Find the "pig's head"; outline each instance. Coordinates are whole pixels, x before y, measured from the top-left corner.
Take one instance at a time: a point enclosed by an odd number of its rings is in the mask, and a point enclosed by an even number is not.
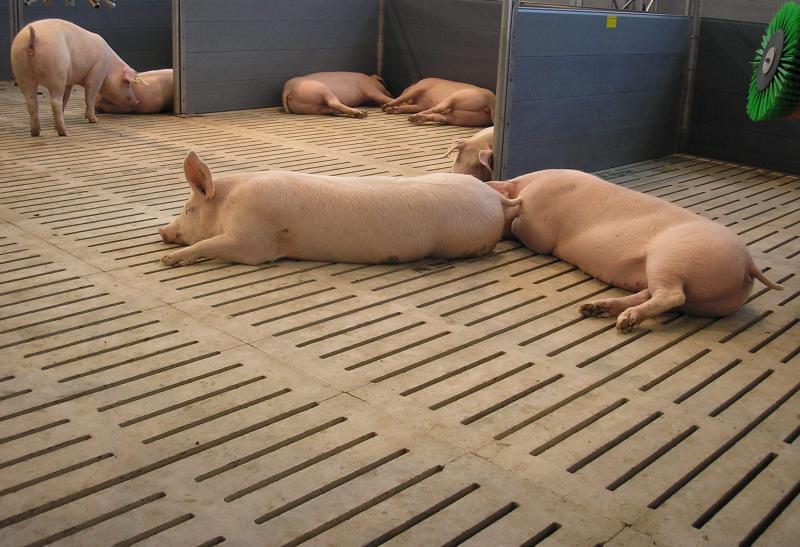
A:
[[[101,113],[109,113],[126,114],[134,111],[134,105],[125,106],[116,104],[104,97],[98,95],[95,105],[95,111]]]
[[[190,196],[179,216],[165,227],[158,230],[163,242],[185,245],[192,245],[198,242],[216,235],[215,229],[218,209],[218,205],[214,200],[215,189],[210,170],[194,151],[190,151],[184,161],[184,170],[187,181],[192,191]]]
[[[369,77],[373,79],[377,82],[380,91],[386,95],[386,96],[393,97],[386,87],[386,84],[383,78],[378,75],[374,74]]]
[[[102,85],[100,92],[101,97],[118,108],[132,111],[139,102],[134,91],[134,84],[148,85],[134,70],[126,65],[123,69],[110,73]]]
[[[457,156],[453,163],[452,172],[458,174],[466,174],[471,175],[483,181],[487,181],[492,177],[493,161],[493,152],[491,148],[483,148],[477,143],[470,139],[457,139],[442,157],[449,157],[453,152],[457,152]]]

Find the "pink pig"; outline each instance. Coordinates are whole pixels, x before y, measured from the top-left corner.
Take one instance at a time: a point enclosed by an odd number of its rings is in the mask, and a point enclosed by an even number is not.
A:
[[[37,89],[40,84],[47,88],[50,95],[55,125],[59,135],[66,136],[66,130],[63,117],[73,84],[78,84],[85,88],[86,117],[90,123],[98,123],[94,112],[97,93],[117,104],[134,105],[138,102],[132,90],[132,83],[137,81],[137,73],[124,62],[109,46],[102,37],[65,20],[55,19],[45,19],[25,26],[16,36],[11,47],[11,63],[17,83],[25,98],[30,118],[31,136],[38,136],[41,130],[38,112]]]
[[[448,258],[477,256],[489,253],[500,239],[504,224],[504,208],[516,205],[519,201],[507,199],[473,177],[453,174],[434,174],[415,177],[338,177],[276,171],[249,173],[213,178],[209,168],[193,151],[184,160],[184,171],[192,193],[181,214],[160,232],[163,241],[189,246],[172,252],[161,259],[164,264],[178,266],[191,264],[203,258],[216,259],[254,265],[284,257],[308,260],[359,263],[395,263],[412,261],[429,256]]]
[[[365,74],[353,72],[320,72],[290,79],[284,86],[282,97],[283,108],[287,113],[304,114],[330,114],[339,113],[349,117],[362,118],[367,116],[366,111],[353,108],[371,102],[382,105],[392,99],[381,78],[376,75],[369,76]]]
[[[457,139],[450,147],[443,157],[448,157],[454,152],[458,152],[452,167],[452,173],[471,175],[483,181],[487,181],[492,178],[493,162],[493,152],[492,148],[494,132],[494,127],[489,127],[482,130],[471,137]]]
[[[507,182],[489,182],[491,186],[508,198],[521,197],[522,202],[511,224],[512,233],[530,249],[542,254],[552,254],[605,282],[635,293],[625,297],[599,300],[584,304],[580,308],[582,315],[605,317],[618,316],[616,327],[623,332],[630,332],[644,320],[675,308],[690,314],[704,316],[723,316],[735,312],[746,302],[755,278],[774,290],[783,288],[768,280],[756,266],[744,243],[729,229],[666,201],[612,184],[587,173],[570,170],[546,170],[524,175]]]
[[[167,111],[172,112],[174,92],[173,69],[161,69],[139,73],[139,81],[134,81],[133,87],[138,103],[134,105],[129,103],[116,104],[107,98],[98,96],[96,103],[96,111],[102,113],[111,113],[124,114],[128,113],[151,114]]]
[[[436,122],[452,125],[465,126],[487,126],[493,124],[495,104],[495,95],[492,91],[469,84],[436,78],[425,78],[405,89],[399,97],[383,105],[383,110],[389,113],[412,113],[408,120],[413,123]]]

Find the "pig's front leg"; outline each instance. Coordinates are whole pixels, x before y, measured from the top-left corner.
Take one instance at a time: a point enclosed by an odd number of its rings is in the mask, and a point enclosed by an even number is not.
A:
[[[98,94],[102,86],[103,80],[98,73],[99,71],[93,68],[87,76],[84,82],[85,92],[85,104],[86,102],[85,118],[91,123],[97,123],[97,119],[95,113],[95,106]]]
[[[199,242],[190,246],[181,248],[165,256],[160,260],[164,264],[170,266],[184,266],[192,264],[203,258],[254,265],[270,260],[274,260],[280,257],[265,257],[254,252],[252,245],[228,235],[222,234]]]

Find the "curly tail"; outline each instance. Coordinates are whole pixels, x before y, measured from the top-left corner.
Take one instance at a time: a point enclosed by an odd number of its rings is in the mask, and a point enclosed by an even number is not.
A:
[[[749,273],[753,278],[757,279],[765,285],[771,289],[778,290],[783,290],[783,286],[775,283],[768,279],[755,264],[751,262]]]
[[[29,43],[27,49],[27,55],[30,57],[34,56],[35,50],[35,32],[33,26],[29,24]]]
[[[522,202],[522,198],[517,197],[517,198],[510,199],[505,197],[501,195],[501,204],[505,207],[513,207],[521,204]]]

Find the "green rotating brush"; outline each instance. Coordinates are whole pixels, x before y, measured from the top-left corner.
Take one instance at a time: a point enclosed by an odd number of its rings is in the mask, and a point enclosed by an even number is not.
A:
[[[782,6],[768,26],[755,57],[753,74],[749,88],[747,110],[749,117],[755,121],[770,119],[800,117],[800,3],[792,1]]]

